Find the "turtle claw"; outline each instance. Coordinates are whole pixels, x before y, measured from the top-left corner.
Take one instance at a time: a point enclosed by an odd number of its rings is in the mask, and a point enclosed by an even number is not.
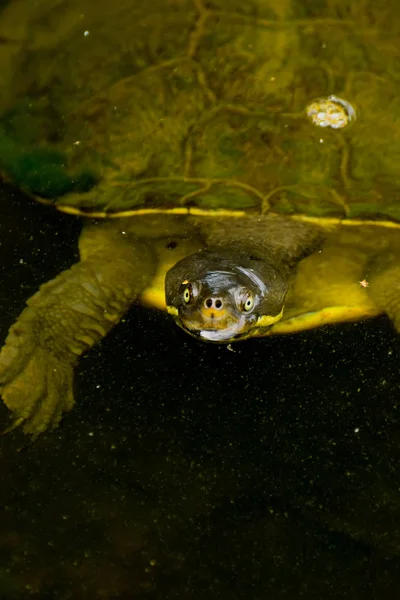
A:
[[[7,435],[19,427],[23,424],[24,420],[23,418],[18,418],[20,419],[14,419],[13,423],[8,427],[1,432],[0,433],[1,436]],[[38,434],[32,434],[30,440],[27,441],[24,445],[17,448],[16,451],[18,453],[23,451],[30,447],[36,440],[38,436]]]
[[[1,432],[1,435],[6,435],[11,432],[17,428],[24,422],[24,418],[17,418],[19,419],[14,419],[13,423],[8,427]]]
[[[24,421],[23,417],[18,419],[14,419],[13,423],[8,427],[0,433],[1,436],[6,435],[10,433],[14,430],[21,426]],[[38,436],[38,434],[32,434],[30,440],[22,446],[16,449],[16,452],[22,452],[22,451],[27,449],[28,448],[34,443]]]

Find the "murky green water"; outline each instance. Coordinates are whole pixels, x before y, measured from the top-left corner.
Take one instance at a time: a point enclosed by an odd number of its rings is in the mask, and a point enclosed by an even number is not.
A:
[[[247,600],[314,598],[393,599],[400,595],[399,336],[387,316],[280,337],[248,341],[229,349],[200,343],[180,331],[164,313],[134,305],[122,323],[80,361],[75,386],[76,407],[63,419],[61,427],[38,438],[33,445],[19,430],[0,439],[0,598],[214,599]],[[18,185],[54,201],[81,207],[85,189],[85,208],[113,211],[130,208],[231,206],[244,211],[304,212],[314,216],[399,219],[398,147],[400,10],[395,2],[319,2],[223,1],[158,0],[147,8],[139,1],[14,1],[5,3],[0,14],[1,109],[0,166],[13,183],[0,188],[0,340],[39,286],[76,262],[80,221],[34,202],[16,190]],[[356,122],[343,130],[313,127],[304,114],[307,102],[333,94],[355,105]],[[8,426],[8,410],[1,406],[0,421]],[[229,190],[230,203],[220,201],[222,190]]]

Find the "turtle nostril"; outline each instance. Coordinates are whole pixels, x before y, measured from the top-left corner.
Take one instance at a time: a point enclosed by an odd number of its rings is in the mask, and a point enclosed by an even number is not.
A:
[[[222,308],[223,304],[222,300],[219,298],[215,299],[211,298],[207,298],[204,303],[205,307],[208,308],[214,308],[218,310]]]

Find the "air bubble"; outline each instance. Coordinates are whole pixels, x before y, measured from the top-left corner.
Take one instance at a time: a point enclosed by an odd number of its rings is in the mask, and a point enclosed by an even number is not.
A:
[[[307,115],[311,122],[315,125],[322,128],[329,127],[335,129],[339,129],[349,126],[356,118],[356,114],[354,109],[350,103],[334,95],[331,95],[326,98],[319,98],[308,105],[306,109]]]

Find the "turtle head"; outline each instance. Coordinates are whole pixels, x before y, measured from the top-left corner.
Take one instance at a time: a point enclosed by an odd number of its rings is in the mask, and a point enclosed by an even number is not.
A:
[[[232,249],[201,250],[181,260],[167,272],[165,283],[166,301],[168,311],[182,328],[192,335],[206,341],[218,343],[228,343],[253,336],[269,328],[282,317],[284,299],[287,289],[287,282],[280,270],[267,260],[250,254]]]

